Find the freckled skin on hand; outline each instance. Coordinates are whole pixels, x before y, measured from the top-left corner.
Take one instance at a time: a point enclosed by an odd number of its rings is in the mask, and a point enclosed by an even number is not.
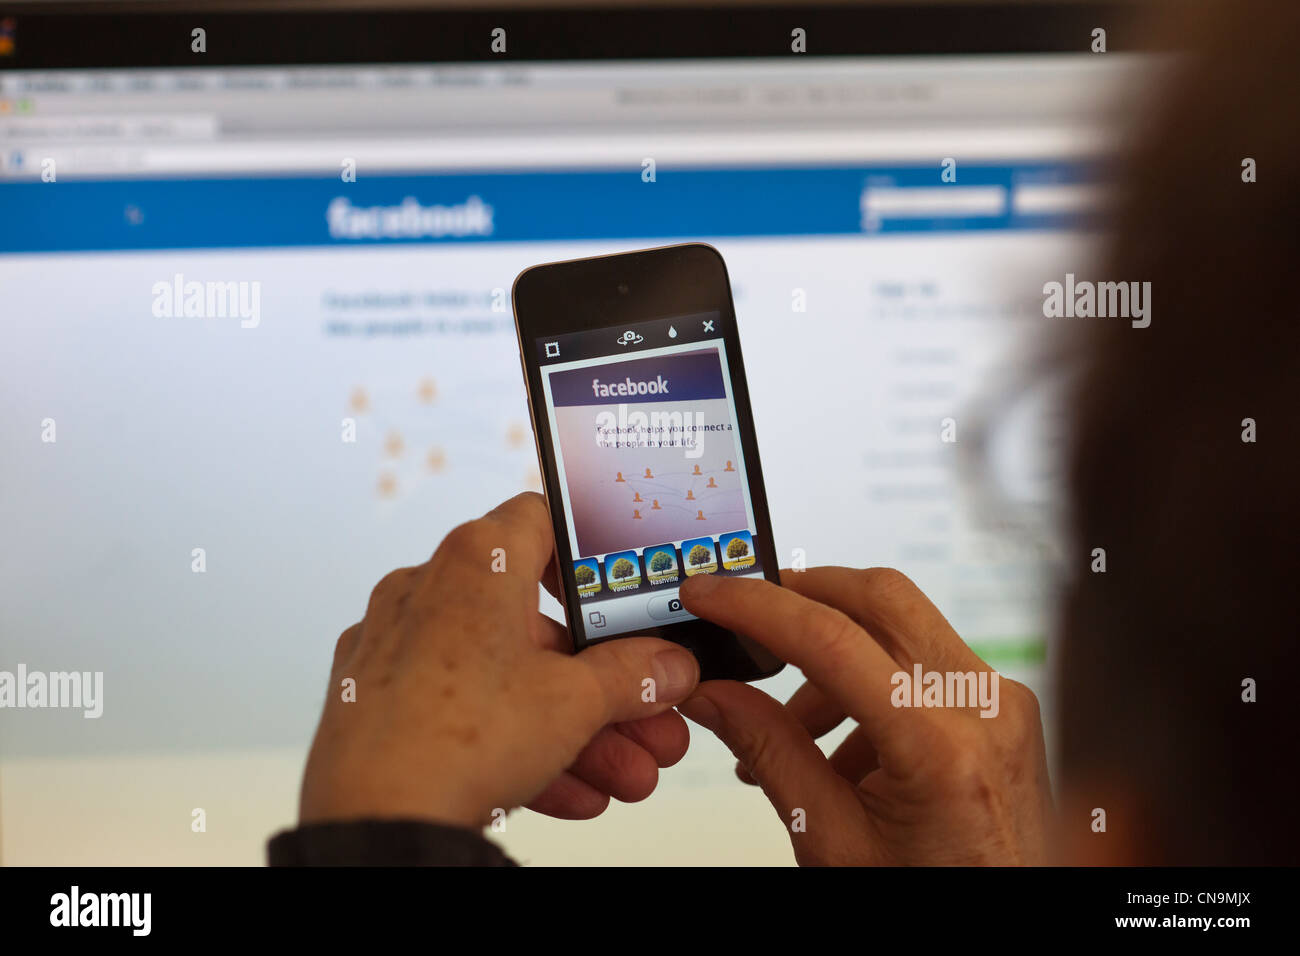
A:
[[[345,675],[357,675],[359,702],[343,704],[331,693],[306,765],[300,807],[301,822],[403,817],[477,827],[488,821],[493,809],[525,805],[563,819],[583,819],[600,814],[613,794],[649,794],[659,766],[670,766],[684,749],[685,724],[670,708],[694,690],[694,684],[680,686],[675,700],[643,704],[622,671],[646,673],[657,654],[685,652],[655,638],[632,638],[616,654],[598,649],[582,663],[560,648],[564,634],[538,610],[537,591],[554,551],[549,517],[542,497],[526,493],[508,501],[487,518],[454,529],[427,564],[390,573],[375,587],[362,622],[344,631],[335,647],[331,687]],[[513,577],[474,562],[487,544],[509,550]],[[658,717],[630,749],[611,727],[646,717]],[[555,783],[567,773],[587,784],[586,791]],[[594,668],[588,661],[607,658],[604,667]],[[587,762],[577,760],[591,746]]]
[[[471,724],[457,728],[455,732],[456,739],[469,746],[475,744],[479,738],[478,728]]]

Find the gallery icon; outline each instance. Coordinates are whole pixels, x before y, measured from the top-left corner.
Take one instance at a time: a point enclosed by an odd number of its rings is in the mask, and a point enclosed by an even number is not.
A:
[[[589,615],[588,621],[593,627],[602,628],[606,625],[606,619],[602,612],[596,611],[592,611]]]
[[[560,353],[558,342],[547,342],[545,345],[545,354],[547,358],[554,358],[559,357]]]

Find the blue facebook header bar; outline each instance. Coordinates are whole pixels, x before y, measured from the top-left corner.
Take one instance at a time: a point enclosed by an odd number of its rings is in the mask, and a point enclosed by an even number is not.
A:
[[[1057,209],[1041,200],[1055,189],[1091,183],[1094,171],[1082,164],[960,165],[947,173],[938,161],[934,165],[659,170],[653,182],[644,181],[639,171],[527,172],[420,175],[362,175],[353,183],[319,177],[7,182],[0,185],[0,253],[267,247],[358,246],[413,243],[889,234],[900,232],[1065,228],[1081,224],[1078,212],[1068,202]],[[1021,203],[1017,197],[1032,190],[1038,201]]]
[[[550,373],[552,404],[559,407],[721,399],[726,397],[718,348],[709,348],[696,351],[636,359]]]

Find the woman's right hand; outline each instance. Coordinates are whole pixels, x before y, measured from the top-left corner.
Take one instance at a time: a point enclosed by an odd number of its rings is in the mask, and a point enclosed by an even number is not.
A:
[[[753,686],[729,681],[709,681],[677,709],[715,733],[738,757],[738,774],[761,786],[789,831],[800,865],[1033,864],[1044,862],[1051,801],[1039,709],[1033,692],[1001,675],[994,686],[991,669],[965,644],[934,605],[908,578],[893,570],[826,567],[782,574],[783,588],[758,578],[722,579],[714,575],[693,575],[681,588],[682,601],[692,613],[752,638],[803,671],[808,680],[784,706]],[[924,672],[986,672],[987,688],[997,687],[997,716],[980,717],[980,707],[907,707],[894,704],[894,674],[904,672],[910,685],[917,662]],[[828,759],[814,741],[848,717],[858,725]]]

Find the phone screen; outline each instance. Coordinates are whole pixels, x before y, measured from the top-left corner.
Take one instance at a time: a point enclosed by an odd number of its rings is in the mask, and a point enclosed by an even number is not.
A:
[[[535,342],[545,420],[550,436],[570,559],[568,569],[580,606],[569,611],[587,642],[694,619],[677,597],[681,583],[692,574],[761,575],[763,544],[751,497],[722,312],[714,311],[679,315],[617,327],[538,337]]]

